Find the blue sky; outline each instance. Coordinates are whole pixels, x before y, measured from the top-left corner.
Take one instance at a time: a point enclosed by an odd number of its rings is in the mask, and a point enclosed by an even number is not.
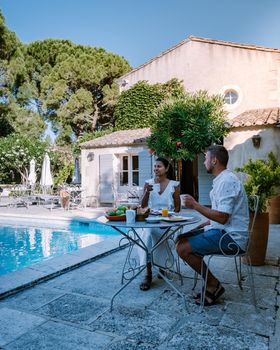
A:
[[[232,1],[218,0],[0,0],[0,7],[5,17],[7,26],[16,33],[20,40],[25,43],[50,38],[57,38],[68,39],[78,44],[102,47],[109,51],[116,53],[126,58],[132,66],[136,67],[183,40],[191,35],[250,44],[255,44],[268,47],[280,48],[280,0],[236,0]]]

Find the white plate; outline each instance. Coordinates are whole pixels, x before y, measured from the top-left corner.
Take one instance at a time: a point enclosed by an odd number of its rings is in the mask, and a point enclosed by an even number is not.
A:
[[[161,221],[162,219],[162,217],[147,217],[145,220],[149,223],[156,223]]]
[[[193,217],[179,216],[173,216],[169,217],[165,217],[160,220],[162,220],[171,222],[184,221],[192,221],[196,218]]]

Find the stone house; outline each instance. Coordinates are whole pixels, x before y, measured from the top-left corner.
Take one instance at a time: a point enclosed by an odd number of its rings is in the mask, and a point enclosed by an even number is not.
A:
[[[173,78],[181,79],[187,92],[194,92],[200,90],[206,90],[211,94],[223,94],[225,102],[225,108],[228,113],[228,124],[230,128],[230,133],[224,140],[224,144],[230,152],[229,168],[233,169],[245,163],[251,158],[265,159],[269,151],[273,151],[280,157],[280,49],[267,48],[254,45],[249,45],[195,37],[190,37],[180,43],[157,56],[123,76],[119,80],[120,91],[126,90],[142,79],[152,84],[157,83],[163,83]],[[117,132],[82,144],[82,183],[88,193],[94,193],[98,196],[105,196],[104,189],[108,189],[108,185],[102,185],[104,173],[107,177],[113,192],[122,190],[125,176],[125,182],[130,188],[143,186],[143,180],[152,170],[147,168],[152,166],[152,158],[149,154],[145,139],[149,134],[149,129],[141,129]],[[180,173],[182,191],[196,195],[202,204],[209,204],[209,192],[212,181],[211,176],[206,173],[203,164],[203,157],[199,155],[197,160],[193,162],[182,162]],[[136,187],[131,179],[136,176],[133,167],[133,156],[138,156],[139,174],[139,181]],[[95,162],[90,164],[87,156],[94,153]],[[107,172],[103,172],[103,163],[107,165]],[[122,166],[128,166],[128,175],[124,175],[126,171]],[[144,155],[148,158],[144,162]]]

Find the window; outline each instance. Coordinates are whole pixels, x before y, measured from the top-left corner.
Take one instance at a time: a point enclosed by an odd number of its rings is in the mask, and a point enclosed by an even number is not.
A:
[[[120,186],[139,186],[139,157],[135,155],[124,155],[120,157]]]
[[[238,93],[234,90],[229,90],[225,92],[224,97],[224,102],[228,105],[232,105],[237,102],[238,98]]]

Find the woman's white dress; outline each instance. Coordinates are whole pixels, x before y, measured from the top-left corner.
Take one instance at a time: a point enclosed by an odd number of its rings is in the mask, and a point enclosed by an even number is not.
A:
[[[174,202],[173,195],[176,188],[179,184],[179,181],[170,180],[167,186],[162,194],[160,194],[154,190],[150,192],[148,205],[150,209],[159,210],[163,208],[167,208],[170,210],[174,210]],[[171,268],[173,265],[173,257],[170,250],[171,248],[167,242],[163,242],[155,251],[153,256],[155,264],[165,267]],[[145,228],[142,232],[138,232],[139,235],[148,248],[150,250],[158,241],[164,232],[164,230],[159,228]],[[138,253],[141,266],[146,264],[146,252],[138,246]],[[149,180],[149,185],[154,183],[153,179]]]

